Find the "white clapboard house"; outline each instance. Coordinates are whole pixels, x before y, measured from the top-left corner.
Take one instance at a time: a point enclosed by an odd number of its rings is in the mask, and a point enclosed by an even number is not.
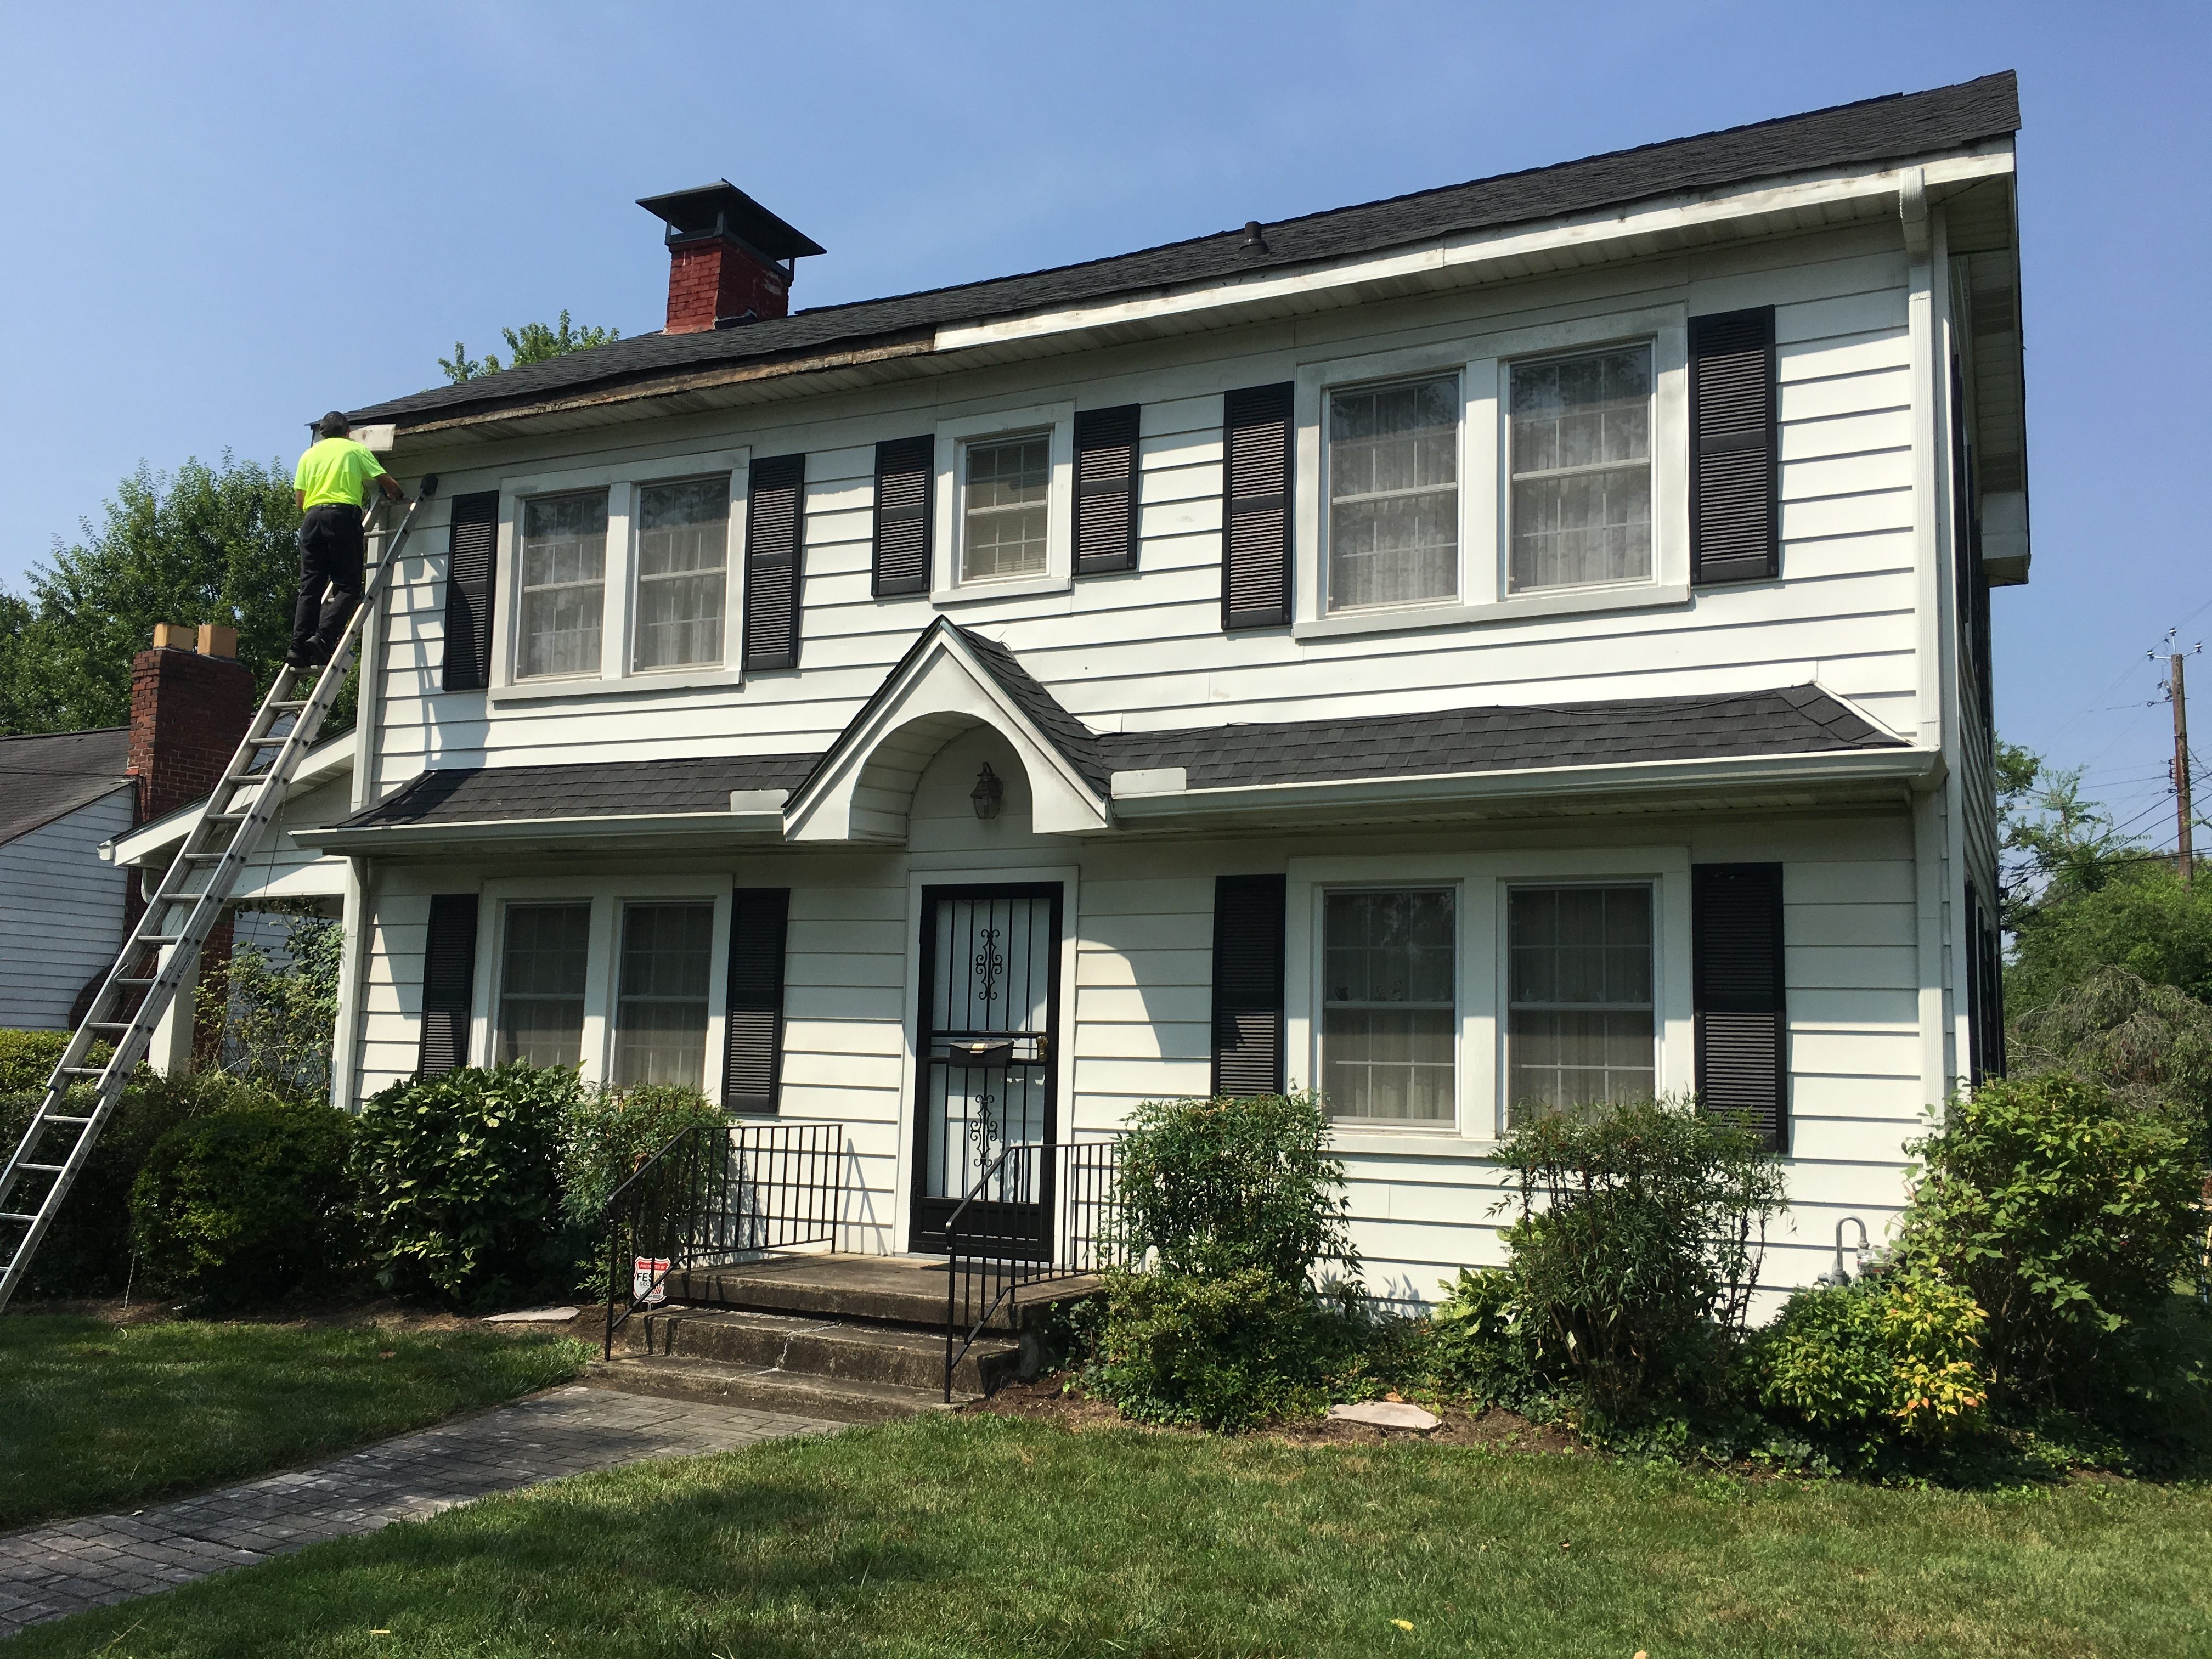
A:
[[[1989,590],[2028,573],[2012,79],[2008,73],[1010,277],[810,311],[786,306],[807,236],[726,183],[648,199],[672,253],[666,331],[357,410],[400,477],[439,477],[428,532],[369,635],[360,722],[269,861],[269,880],[343,897],[350,949],[337,1060],[344,1098],[459,1064],[578,1062],[590,1079],[696,1082],[739,1115],[839,1125],[847,1248],[923,1252],[995,1147],[1109,1134],[1142,1100],[1310,1085],[1326,1093],[1375,1291],[1421,1297],[1456,1266],[1496,1259],[1500,1132],[1560,1103],[1682,1093],[1754,1115],[1787,1158],[1792,1206],[1768,1279],[1802,1284],[1827,1265],[1840,1218],[1893,1216],[1922,1113],[1996,1060]],[[131,862],[160,863],[174,823],[125,842]]]

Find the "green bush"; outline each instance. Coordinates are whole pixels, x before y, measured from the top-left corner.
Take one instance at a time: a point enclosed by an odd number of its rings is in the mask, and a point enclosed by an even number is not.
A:
[[[169,1077],[142,1068],[129,1083],[33,1262],[24,1289],[35,1297],[109,1296],[122,1293],[132,1282],[131,1196],[134,1182],[155,1142],[179,1125],[241,1098],[256,1097],[258,1092],[218,1073]],[[0,1135],[11,1149],[27,1129],[40,1099],[43,1074],[31,1090],[0,1097]],[[75,1129],[58,1125],[46,1130],[34,1155],[56,1162],[67,1152]],[[81,1087],[70,1097],[88,1109],[92,1091]]]
[[[1751,1352],[1762,1403],[1826,1438],[1843,1443],[1853,1462],[1869,1462],[1899,1441],[1929,1443],[1942,1440],[1979,1423],[1987,1398],[1987,1382],[1977,1363],[1985,1316],[1968,1294],[1931,1274],[1888,1271],[1845,1285],[1805,1289],[1792,1295],[1777,1322],[1754,1339]]]
[[[1325,1401],[1324,1379],[1357,1346],[1358,1324],[1345,1310],[1322,1304],[1309,1287],[1249,1266],[1212,1275],[1170,1272],[1109,1275],[1094,1363],[1085,1376],[1088,1389],[1135,1420],[1198,1425],[1231,1432],[1292,1412],[1317,1410]]]
[[[1734,1339],[1741,1333],[1761,1255],[1766,1222],[1784,1206],[1779,1160],[1753,1132],[1729,1121],[1660,1102],[1598,1107],[1538,1119],[1515,1131],[1495,1155],[1515,1175],[1521,1215],[1507,1231],[1509,1292],[1486,1285],[1483,1295],[1512,1309],[1517,1351],[1536,1382],[1571,1385],[1607,1418],[1630,1421],[1669,1402],[1693,1407],[1716,1400],[1731,1386]]]
[[[642,1085],[625,1091],[605,1087],[581,1091],[564,1114],[560,1130],[560,1176],[562,1214],[576,1243],[575,1291],[596,1300],[629,1286],[628,1269],[617,1269],[615,1285],[606,1284],[605,1210],[609,1198],[636,1170],[689,1128],[716,1128],[729,1123],[728,1115],[695,1090],[678,1085]]]
[[[131,1208],[143,1276],[154,1290],[178,1293],[220,1307],[274,1299],[296,1291],[325,1291],[349,1263],[355,1229],[347,1162],[354,1121],[343,1111],[262,1094],[240,1097],[169,1131],[155,1144],[133,1186]]]
[[[380,1285],[402,1293],[431,1293],[471,1310],[565,1289],[577,1243],[561,1220],[557,1175],[561,1124],[582,1092],[574,1067],[538,1068],[519,1063],[490,1070],[466,1069],[393,1085],[372,1097],[361,1113],[351,1163],[368,1255]]]
[[[27,1091],[35,1095],[43,1090],[70,1038],[70,1032],[0,1028],[0,1097]],[[87,1056],[91,1064],[104,1064],[112,1050],[106,1042],[94,1041]]]
[[[1526,1340],[1516,1308],[1515,1276],[1506,1268],[1462,1269],[1431,1315],[1430,1364],[1436,1382],[1448,1391],[1465,1395],[1480,1405],[1523,1406],[1540,1386],[1534,1354]]]
[[[1939,1128],[1911,1146],[1924,1165],[1899,1228],[1899,1258],[1907,1265],[1934,1272],[1968,1292],[1990,1318],[1984,1351],[1994,1389],[2017,1398],[2088,1397],[2101,1391],[2133,1328],[2160,1310],[2203,1238],[2202,1176],[2194,1149],[2201,1128],[2188,1113],[2136,1110],[2103,1084],[2064,1072],[2027,1079],[1992,1080],[1951,1103]]]

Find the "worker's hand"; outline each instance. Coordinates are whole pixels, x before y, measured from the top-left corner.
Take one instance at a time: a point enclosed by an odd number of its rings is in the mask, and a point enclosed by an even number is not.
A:
[[[385,474],[378,481],[386,500],[397,502],[404,500],[404,489],[388,474]]]

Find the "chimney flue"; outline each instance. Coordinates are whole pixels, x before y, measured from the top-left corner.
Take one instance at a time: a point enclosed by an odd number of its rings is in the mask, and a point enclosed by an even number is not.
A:
[[[698,332],[788,314],[788,291],[797,258],[824,252],[818,245],[723,179],[708,186],[639,200],[639,204],[665,222],[671,260],[665,333]]]

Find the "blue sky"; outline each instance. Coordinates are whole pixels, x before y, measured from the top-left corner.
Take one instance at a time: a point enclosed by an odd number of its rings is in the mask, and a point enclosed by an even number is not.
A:
[[[795,302],[817,305],[1028,269],[2012,67],[2023,82],[2022,213],[2036,580],[1995,596],[1999,722],[2005,735],[2090,770],[2089,788],[2143,829],[2160,829],[2169,728],[2148,651],[2175,624],[2185,646],[2212,635],[2203,477],[2211,425],[2204,162],[2212,153],[2212,9],[2199,5],[1582,3],[1547,7],[1419,3],[818,4],[614,7],[451,0],[373,8],[15,6],[1,81],[0,581],[11,586],[135,467],[220,453],[290,458],[313,414],[433,385],[457,337],[481,356],[505,325],[558,313],[638,333],[659,325],[666,258],[635,198],[727,175],[831,251],[801,265]],[[2212,733],[2212,661],[2204,664],[2198,729]]]

